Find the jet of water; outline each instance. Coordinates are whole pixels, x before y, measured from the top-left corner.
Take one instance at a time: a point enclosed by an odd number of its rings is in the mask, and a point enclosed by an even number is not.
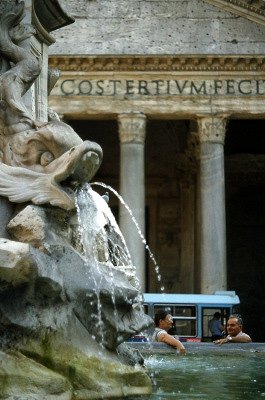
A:
[[[92,186],[99,186],[104,188],[112,192],[118,199],[128,212],[138,232],[143,244],[144,244],[145,248],[148,252],[150,258],[154,265],[154,269],[156,273],[158,283],[159,282],[161,282],[161,277],[160,268],[150,248],[147,243],[146,239],[142,233],[138,223],[133,215],[133,214],[130,208],[119,193],[113,188],[110,186],[102,182],[93,182],[89,184]],[[164,292],[164,288],[163,286],[160,288],[161,292]]]

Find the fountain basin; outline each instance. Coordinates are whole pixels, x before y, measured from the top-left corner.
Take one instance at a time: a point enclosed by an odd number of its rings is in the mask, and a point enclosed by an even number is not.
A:
[[[252,353],[254,352],[263,353],[265,358],[265,343],[230,343],[223,345],[216,345],[211,342],[185,342],[184,345],[187,350],[187,354],[192,353],[208,354],[213,353],[215,354],[220,353]],[[127,345],[132,348],[137,349],[144,355],[161,354],[177,354],[177,351],[169,346],[163,343],[155,342],[128,342]]]
[[[179,355],[177,351],[162,343],[130,343],[129,346],[140,350],[145,359],[145,364],[153,381],[153,393],[149,400],[171,400],[175,399],[186,400],[190,400],[194,399],[199,400],[211,399],[218,400],[253,400],[265,398],[265,343],[256,343],[230,344],[219,346],[212,343],[184,343],[188,354],[185,356]]]

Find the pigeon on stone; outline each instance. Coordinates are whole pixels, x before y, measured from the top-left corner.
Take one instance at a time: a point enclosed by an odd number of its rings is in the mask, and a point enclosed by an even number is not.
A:
[[[110,193],[106,192],[102,195],[102,197],[106,202],[107,204],[109,201],[109,194]]]

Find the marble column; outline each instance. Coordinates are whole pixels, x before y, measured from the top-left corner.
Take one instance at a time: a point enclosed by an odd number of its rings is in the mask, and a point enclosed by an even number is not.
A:
[[[145,239],[145,170],[144,165],[145,161],[144,152],[144,147],[146,132],[146,116],[141,113],[127,113],[118,115],[120,146],[120,193],[125,202],[129,207],[132,213],[132,216],[128,212],[124,206],[120,204],[120,216],[119,225],[124,236],[134,264],[136,268],[136,273],[142,290],[145,291],[146,282],[145,253],[145,246],[143,242],[143,238],[139,235],[139,230]],[[131,217],[134,217],[138,225],[139,229],[136,227]]]
[[[227,281],[226,266],[226,235],[225,212],[225,189],[224,166],[224,145],[226,126],[226,119],[223,117],[202,117],[197,119],[198,125],[199,151],[198,192],[198,202],[199,210],[197,232],[199,237],[200,281],[200,292],[204,294],[210,294],[217,290],[226,290]]]

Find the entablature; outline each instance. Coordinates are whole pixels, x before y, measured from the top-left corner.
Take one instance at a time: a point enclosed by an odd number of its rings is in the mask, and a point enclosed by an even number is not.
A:
[[[167,55],[163,56],[75,56],[54,56],[49,59],[50,68],[57,68],[63,72],[50,96],[49,105],[59,113],[70,119],[78,117],[79,119],[96,118],[115,118],[116,115],[128,112],[142,112],[150,118],[192,118],[198,115],[215,115],[228,114],[234,118],[263,118],[265,114],[265,55],[255,56],[244,55],[236,56],[184,56]]]
[[[187,71],[224,72],[265,71],[265,55],[255,56],[248,55],[232,56],[225,56],[213,55],[215,56],[201,55],[196,56],[188,55],[183,55],[179,56],[171,55],[158,56],[154,55],[150,56],[143,55],[105,56],[61,56],[51,56],[49,59],[49,66],[52,68],[57,68],[62,71],[98,72],[119,71],[151,71],[178,71],[183,72]]]

